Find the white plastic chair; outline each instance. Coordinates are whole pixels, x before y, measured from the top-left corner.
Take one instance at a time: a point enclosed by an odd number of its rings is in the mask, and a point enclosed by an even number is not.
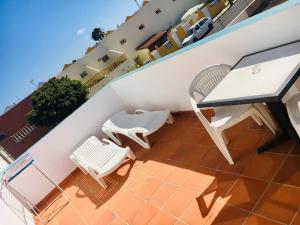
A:
[[[300,138],[300,93],[298,93],[294,95],[286,102],[286,105],[288,113],[290,120],[298,135]]]
[[[77,146],[76,150],[75,150],[70,157],[73,162],[86,174],[91,175],[100,185],[106,189],[107,185],[103,178],[118,168],[124,161],[128,157],[133,160],[135,160],[135,156],[129,147],[124,148],[120,147],[114,143],[104,138],[102,143],[96,136],[92,136]]]
[[[226,75],[230,72],[231,68],[229,65],[215,65],[207,68],[199,73],[193,80],[190,86],[189,92],[190,96],[190,100],[194,110],[197,116],[223,155],[230,164],[234,163],[226,145],[228,141],[223,131],[228,128],[236,124],[250,116],[254,119],[259,126],[263,126],[263,123],[275,134],[277,130],[277,126],[276,125],[265,106],[262,104],[249,105],[251,104],[229,106],[223,107],[217,107],[212,109],[215,111],[215,116],[211,118],[211,122],[208,121],[201,111],[197,106],[197,103],[211,92]]]
[[[162,127],[166,123],[173,124],[174,120],[172,115],[171,115],[170,111],[166,110],[162,111],[151,111],[151,112],[143,110],[136,110],[134,114],[128,114],[127,112],[123,111],[116,113],[105,122],[102,127],[102,131],[117,144],[122,145],[122,141],[118,138],[118,134],[122,134],[130,138],[135,141],[146,149],[150,149],[151,146],[147,137],[149,135],[153,133]],[[142,139],[136,135],[140,133],[144,137]]]

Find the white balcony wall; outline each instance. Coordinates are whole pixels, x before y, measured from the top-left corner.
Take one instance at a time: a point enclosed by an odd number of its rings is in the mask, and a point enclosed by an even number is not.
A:
[[[218,64],[226,64],[233,65],[244,55],[262,50],[282,44],[291,42],[296,40],[300,40],[300,30],[296,29],[298,21],[300,21],[300,5],[297,4],[292,7],[277,11],[281,6],[272,10],[274,14],[269,11],[264,13],[264,18],[260,19],[261,15],[251,18],[241,23],[223,30],[223,36],[218,33],[159,60],[154,62],[147,67],[133,72],[129,75],[117,80],[111,84],[126,104],[132,108],[159,109],[167,108],[176,111],[190,110],[191,108],[189,101],[188,90],[190,84],[194,76],[209,65]],[[295,3],[300,1],[291,1],[289,4]]]
[[[191,109],[188,97],[188,88],[191,81],[196,74],[209,65],[220,63],[235,64],[243,55],[300,39],[300,32],[297,25],[300,20],[300,1],[289,1],[263,14],[232,26],[195,44],[154,62],[111,83],[101,90],[92,98],[27,151],[34,157],[37,164],[56,182],[60,182],[69,175],[75,167],[69,158],[73,148],[82,140],[91,135],[100,134],[101,124],[112,114],[122,109],[135,108],[155,109],[168,108],[174,111],[187,110]],[[14,183],[19,191],[23,193],[34,203],[40,202],[53,187],[41,181],[41,177],[29,170],[16,178]]]
[[[59,183],[75,169],[75,165],[70,161],[69,156],[76,145],[84,139],[92,135],[100,136],[101,125],[111,114],[127,108],[111,87],[107,86],[100,91],[74,113],[52,130],[38,142],[27,151],[34,159],[36,164],[54,181]],[[54,187],[32,167],[29,167],[19,175],[12,183],[13,187],[25,196],[34,204],[40,202]]]

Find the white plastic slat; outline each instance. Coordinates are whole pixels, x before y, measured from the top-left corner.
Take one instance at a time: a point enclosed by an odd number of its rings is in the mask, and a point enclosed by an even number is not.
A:
[[[97,143],[93,143],[93,141],[89,139],[81,145],[73,154],[79,159],[93,164],[99,168],[103,167],[114,155],[118,153],[118,149],[109,148],[108,146],[104,147],[103,145]]]

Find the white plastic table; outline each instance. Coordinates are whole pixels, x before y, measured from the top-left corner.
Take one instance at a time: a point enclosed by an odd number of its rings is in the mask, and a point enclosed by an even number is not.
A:
[[[294,142],[300,146],[300,140],[296,132],[291,124],[284,105],[282,99],[289,89],[300,75],[300,41],[295,42],[269,49],[255,53],[242,57],[227,76],[204,98],[197,104],[199,108],[234,105],[240,104],[261,103],[265,101],[274,117],[277,121],[281,131],[276,137],[259,148],[257,152],[262,152],[280,143],[290,137],[292,138]]]

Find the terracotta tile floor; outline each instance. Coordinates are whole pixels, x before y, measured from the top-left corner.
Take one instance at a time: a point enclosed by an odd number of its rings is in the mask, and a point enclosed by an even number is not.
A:
[[[124,143],[132,148],[137,157],[137,161],[126,161],[117,171],[105,178],[110,187],[106,190],[102,189],[95,181],[78,170],[74,171],[61,185],[70,199],[70,203],[64,208],[50,221],[50,225],[98,225],[102,224],[163,225],[181,225],[185,224],[205,225],[212,224],[245,225],[259,225],[284,224],[295,225],[299,224],[300,218],[300,150],[294,147],[291,142],[287,142],[261,155],[256,154],[255,148],[272,136],[266,128],[257,126],[250,118],[225,132],[230,142],[229,149],[235,161],[233,166],[229,165],[214,145],[209,136],[196,117],[191,113],[183,113],[175,116],[175,125],[167,125],[149,137],[152,144],[151,150],[144,149],[124,137]],[[41,207],[58,195],[52,192],[40,205]],[[58,209],[64,200],[58,200],[54,207]]]

